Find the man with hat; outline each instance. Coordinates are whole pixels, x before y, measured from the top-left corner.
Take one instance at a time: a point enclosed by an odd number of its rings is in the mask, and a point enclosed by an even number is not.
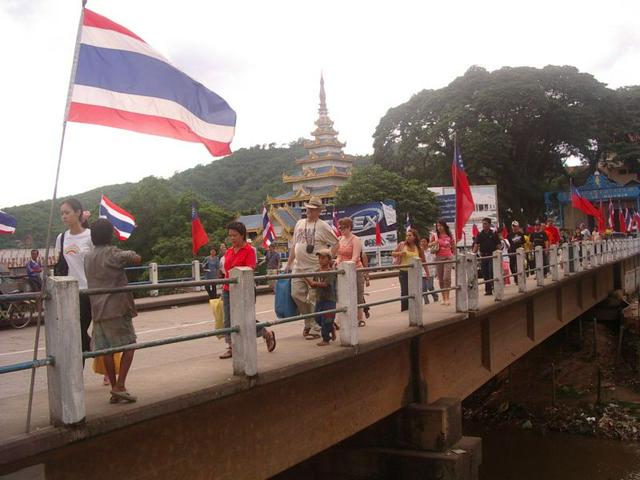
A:
[[[318,197],[312,196],[304,206],[306,210],[306,217],[296,223],[290,248],[286,269],[295,273],[319,271],[319,262],[316,253],[321,249],[334,247],[338,243],[338,239],[330,226],[319,218],[323,207],[322,201]],[[293,278],[291,282],[291,295],[298,308],[299,315],[313,313],[315,309],[315,294],[304,278]],[[305,326],[303,330],[303,337],[310,340],[320,338],[319,327],[313,318],[307,318],[305,322]]]

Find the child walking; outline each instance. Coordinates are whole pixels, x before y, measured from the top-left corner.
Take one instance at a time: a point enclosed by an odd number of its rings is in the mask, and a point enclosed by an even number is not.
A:
[[[311,280],[305,279],[308,285],[315,289],[316,299],[315,311],[318,312],[326,310],[331,310],[336,308],[336,294],[335,290],[336,274],[319,277],[315,277]],[[329,345],[330,340],[336,340],[335,326],[334,322],[335,318],[335,314],[322,314],[316,316],[316,322],[320,325],[322,341],[316,344],[319,346],[325,346]],[[330,249],[321,249],[316,254],[318,257],[320,271],[331,271],[332,255]]]
[[[93,325],[92,337],[94,351],[136,343],[136,335],[131,318],[137,315],[132,294],[125,292],[90,296]],[[102,288],[126,286],[128,282],[124,269],[126,265],[141,263],[140,256],[132,251],[123,251],[111,245],[113,234],[113,225],[106,219],[98,219],[91,226],[91,239],[95,248],[85,258],[84,267],[87,279],[88,288]],[[103,359],[111,387],[110,403],[126,402],[131,403],[138,401],[136,397],[128,392],[125,385],[126,377],[131,366],[134,354],[134,350],[128,350],[122,353],[119,372],[116,377],[114,354],[105,355]]]

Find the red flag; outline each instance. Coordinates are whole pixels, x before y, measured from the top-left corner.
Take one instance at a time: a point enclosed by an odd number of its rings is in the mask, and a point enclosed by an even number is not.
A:
[[[455,222],[456,230],[456,242],[462,238],[463,229],[474,210],[475,206],[468,179],[465,172],[461,154],[454,139],[454,158],[452,164],[452,175],[456,198],[456,218]]]
[[[619,231],[622,233],[627,233],[627,228],[625,216],[622,208],[619,205],[619,211],[618,215],[620,227],[619,226]]]
[[[380,225],[378,221],[376,221],[375,228],[375,242],[376,246],[381,246],[382,244],[382,239]]]
[[[503,227],[501,231],[501,235],[503,239],[506,239],[508,236],[508,230],[506,226],[507,225],[503,223]]]
[[[571,186],[571,202],[573,207],[579,210],[588,215],[593,216],[600,223],[600,211],[590,202],[579,194],[579,193],[575,187]]]
[[[207,244],[209,240],[207,235],[203,227],[195,207],[196,206],[192,206],[192,250],[194,255],[197,254],[198,250],[203,246]]]
[[[600,202],[600,209],[599,207],[600,214],[600,218],[596,219],[598,220],[598,229],[601,234],[604,234],[606,227],[605,217],[606,217],[605,213],[605,209],[602,200]]]
[[[337,237],[341,237],[341,232],[340,232],[336,208],[335,210],[335,206],[332,215],[332,227],[334,232]]]
[[[479,232],[479,230],[476,224],[474,223],[472,227],[472,237],[475,238],[478,236]]]

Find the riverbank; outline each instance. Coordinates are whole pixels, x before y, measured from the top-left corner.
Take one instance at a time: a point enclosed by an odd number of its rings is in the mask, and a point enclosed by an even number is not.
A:
[[[640,341],[637,333],[627,332],[619,355],[618,351],[619,321],[593,322],[593,315],[585,315],[584,319],[575,321],[530,352],[463,402],[463,415],[465,420],[493,427],[502,426],[534,431],[543,434],[552,431],[628,441],[640,441],[640,375],[637,369]]]

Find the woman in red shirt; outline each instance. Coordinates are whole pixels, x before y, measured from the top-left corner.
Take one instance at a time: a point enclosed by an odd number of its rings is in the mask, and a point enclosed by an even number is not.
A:
[[[229,278],[231,270],[236,267],[248,267],[255,270],[256,266],[256,256],[255,251],[251,245],[247,243],[246,232],[246,228],[244,224],[240,222],[232,222],[227,225],[228,235],[232,246],[228,248],[224,256],[224,277]],[[223,302],[224,320],[224,328],[231,328],[229,284],[224,284],[222,298]],[[276,338],[274,332],[263,327],[257,330],[257,336],[262,336],[266,343],[268,351],[271,352],[276,348]],[[229,334],[224,336],[229,348],[218,358],[225,359],[232,357],[231,338]]]
[[[452,235],[448,225],[444,220],[439,220],[436,225],[436,232],[432,238],[430,245],[432,252],[436,254],[436,261],[451,261],[454,257],[454,252],[455,244],[452,239]],[[452,263],[441,263],[436,265],[436,268],[440,289],[451,288],[451,279]],[[450,290],[446,290],[442,292],[442,303],[444,305],[450,305],[449,298],[450,294]]]

